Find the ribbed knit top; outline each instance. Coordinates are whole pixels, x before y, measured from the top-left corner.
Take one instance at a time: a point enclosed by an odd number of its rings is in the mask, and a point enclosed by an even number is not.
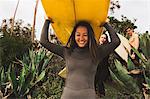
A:
[[[80,48],[75,48],[70,54],[70,48],[69,48],[51,43],[48,40],[48,30],[50,22],[49,20],[46,20],[43,27],[41,37],[40,43],[46,48],[50,51],[60,56],[65,59],[66,64],[68,72],[68,74],[66,80],[66,85],[64,86],[74,89],[85,89],[94,88],[94,82],[96,70],[99,62],[101,61],[112,52],[114,51],[116,47],[120,44],[120,41],[117,35],[112,27],[107,23],[104,24],[104,27],[108,30],[111,40],[112,41],[107,44],[103,45],[99,45],[98,48],[96,55],[97,53],[97,59],[98,61],[94,63],[90,55],[89,49],[88,47]]]

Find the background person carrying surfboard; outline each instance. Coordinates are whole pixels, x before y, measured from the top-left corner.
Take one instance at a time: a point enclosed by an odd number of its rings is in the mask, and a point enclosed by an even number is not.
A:
[[[132,47],[133,47],[137,50],[139,50],[139,38],[138,34],[134,32],[134,27],[128,27],[126,30],[127,35],[128,33],[129,39],[129,43],[131,46]],[[139,57],[132,51],[134,50],[131,50],[131,57],[133,61],[135,64],[136,65],[138,65],[139,61]]]
[[[103,25],[109,33],[111,40],[112,41],[108,44],[102,45],[98,45],[96,41],[92,27],[89,22],[85,21],[80,21],[77,23],[76,23],[74,27],[67,43],[66,46],[62,46],[54,44],[48,41],[48,31],[49,25],[52,21],[52,19],[47,19],[44,24],[42,31],[40,42],[42,45],[50,51],[60,56],[65,59],[66,64],[68,73],[67,75],[65,87],[62,95],[61,99],[94,99],[96,98],[94,86],[94,81],[96,70],[98,63],[104,59],[107,55],[114,51],[116,47],[120,44],[120,41],[116,33],[112,27],[107,23],[103,23]]]

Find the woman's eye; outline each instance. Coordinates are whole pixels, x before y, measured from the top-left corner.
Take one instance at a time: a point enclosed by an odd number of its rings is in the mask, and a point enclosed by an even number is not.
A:
[[[87,36],[87,34],[82,35],[85,36]]]

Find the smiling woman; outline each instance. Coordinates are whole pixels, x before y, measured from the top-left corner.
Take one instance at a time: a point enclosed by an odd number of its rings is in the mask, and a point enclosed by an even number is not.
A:
[[[61,99],[96,99],[96,97],[94,87],[94,80],[97,67],[99,62],[103,60],[104,58],[105,57],[115,50],[115,49],[120,43],[120,41],[118,37],[112,27],[107,23],[106,23],[103,25],[108,31],[110,35],[111,41],[109,44],[107,44],[99,46],[97,45],[93,30],[90,24],[86,21],[80,21],[76,23],[71,34],[67,43],[66,46],[57,45],[50,42],[49,42],[48,38],[48,34],[49,24],[53,21],[48,19],[47,19],[44,24],[42,31],[40,43],[46,48],[50,51],[60,56],[65,59],[66,64],[67,68],[68,74],[67,73],[66,83]]]
[[[88,39],[87,28],[82,26],[81,26],[77,28],[75,35],[75,40],[77,44],[79,47],[83,47],[87,45]]]
[[[61,99],[96,99],[96,96],[94,86],[94,82],[96,70],[99,62],[100,61],[109,54],[120,44],[120,41],[114,30],[109,24],[105,22],[107,15],[110,0],[64,0],[63,2],[59,0],[42,0],[43,6],[48,17],[45,22],[42,30],[40,42],[43,46],[53,53],[54,53],[60,56],[65,59],[66,64],[68,73],[67,75],[65,87],[63,93],[61,97]],[[107,45],[103,46],[98,46],[96,39],[98,39],[101,33],[102,29],[103,28],[99,26],[103,26],[107,29],[110,34],[111,40],[112,42]],[[49,43],[48,36],[48,31],[50,22],[53,27],[59,40],[62,42],[62,45],[57,45],[50,42]]]

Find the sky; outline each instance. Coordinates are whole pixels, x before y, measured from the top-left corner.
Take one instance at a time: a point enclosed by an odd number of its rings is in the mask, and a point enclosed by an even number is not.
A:
[[[116,9],[114,14],[110,13],[110,10],[109,12],[109,16],[113,16],[118,19],[120,20],[121,16],[122,15],[126,16],[129,19],[133,21],[135,19],[137,19],[138,20],[134,23],[139,27],[136,30],[136,32],[143,33],[146,31],[150,31],[150,0],[119,0],[121,7],[119,10]],[[36,2],[36,0],[20,0],[20,1],[16,15],[16,21],[17,19],[21,19],[25,22],[23,23],[26,24],[30,23],[32,26],[33,22],[34,13],[34,9]],[[0,23],[1,23],[3,19],[8,19],[12,17],[14,17],[13,16],[15,9],[18,0],[0,0]],[[39,41],[41,30],[43,25],[45,13],[42,6],[41,2],[39,2],[37,14],[36,25],[35,27],[36,31],[36,37]]]
[[[117,9],[113,15],[109,13],[109,15],[114,16],[118,19],[122,18],[121,17],[121,15],[123,15],[127,17],[129,19],[133,21],[135,19],[136,19],[138,20],[134,23],[139,27],[136,30],[136,31],[141,33],[147,31],[147,30],[150,31],[150,0],[119,0],[120,2],[121,7],[118,11]]]

